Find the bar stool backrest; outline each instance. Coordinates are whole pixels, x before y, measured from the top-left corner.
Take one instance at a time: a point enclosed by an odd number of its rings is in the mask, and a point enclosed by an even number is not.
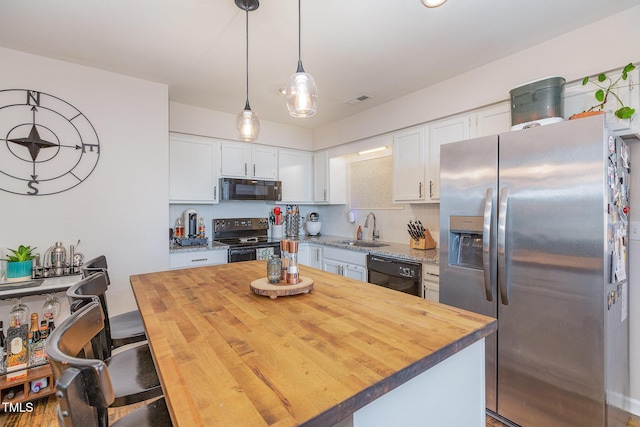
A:
[[[84,396],[80,396],[90,406],[97,408],[97,417],[107,416],[106,408],[113,403],[115,396],[110,376],[106,365],[102,360],[93,358],[92,340],[103,328],[104,317],[99,303],[91,302],[66,318],[51,334],[44,345],[56,380],[62,379],[67,370],[74,368],[80,372],[83,384]],[[76,384],[77,379],[69,374],[64,377],[68,384]],[[61,382],[61,386],[67,383]]]
[[[104,317],[103,321],[104,327],[104,331],[99,335],[100,345],[100,353],[95,356],[103,360],[111,356],[112,343],[110,326],[108,314],[108,308],[105,293],[108,287],[107,276],[105,272],[97,272],[84,278],[67,290],[66,294],[69,300],[70,309],[72,313],[91,302],[96,300],[100,303]],[[94,344],[97,344],[97,340],[94,340]]]

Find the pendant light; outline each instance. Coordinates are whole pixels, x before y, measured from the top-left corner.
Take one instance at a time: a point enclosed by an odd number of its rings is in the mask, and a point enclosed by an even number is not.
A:
[[[299,56],[297,70],[288,80],[285,93],[287,107],[291,116],[296,117],[310,117],[315,115],[317,109],[318,93],[315,82],[312,76],[304,71],[301,59],[301,29],[300,0],[298,0],[298,16],[299,26],[298,30],[299,46],[298,52]]]
[[[435,8],[440,6],[446,2],[446,0],[421,0],[421,2],[425,7],[430,8]]]
[[[249,47],[248,34],[248,12],[255,10],[259,7],[259,0],[235,0],[235,3],[238,7],[246,12],[246,101],[244,109],[237,115],[237,127],[240,133],[240,138],[246,141],[255,141],[258,137],[260,126],[258,115],[251,110],[249,102],[249,82],[248,59],[248,51]]]

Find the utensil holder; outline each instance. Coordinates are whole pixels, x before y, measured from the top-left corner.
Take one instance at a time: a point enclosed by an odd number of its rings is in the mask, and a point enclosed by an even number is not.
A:
[[[281,239],[283,235],[283,225],[281,224],[272,224],[271,227],[271,232],[272,238],[277,239]]]

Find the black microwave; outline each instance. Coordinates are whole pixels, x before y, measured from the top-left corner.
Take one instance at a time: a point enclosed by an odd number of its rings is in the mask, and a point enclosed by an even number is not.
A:
[[[254,180],[230,178],[220,178],[220,184],[222,200],[241,200],[246,201],[251,200],[274,201],[282,201],[282,188],[281,181],[276,181]]]

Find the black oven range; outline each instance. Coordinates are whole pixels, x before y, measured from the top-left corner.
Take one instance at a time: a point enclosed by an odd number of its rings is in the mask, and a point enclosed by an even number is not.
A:
[[[269,224],[268,218],[219,218],[213,220],[213,232],[212,241],[229,245],[228,258],[228,263],[244,261],[266,259],[273,255],[280,255],[280,244],[278,239],[270,239],[268,234]]]

